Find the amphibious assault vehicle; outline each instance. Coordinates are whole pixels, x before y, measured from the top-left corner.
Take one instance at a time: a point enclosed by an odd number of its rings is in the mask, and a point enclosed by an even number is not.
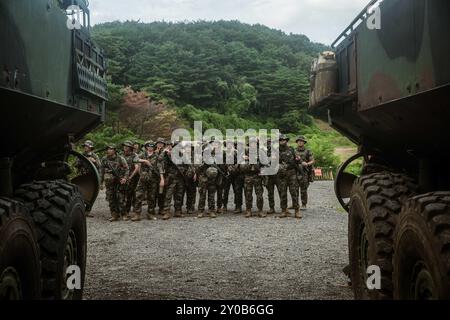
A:
[[[450,2],[445,0],[385,0],[371,1],[332,45],[334,50],[323,54],[313,64],[311,80],[310,112],[330,125],[358,145],[360,152],[342,165],[335,180],[335,190],[339,201],[349,213],[349,254],[352,284],[356,298],[439,299],[450,299],[450,39]],[[367,269],[373,265],[379,267],[381,272],[381,289],[369,291],[366,284],[368,278]],[[347,166],[357,158],[364,158],[362,172],[359,177],[346,172]]]
[[[87,159],[73,149],[73,144],[101,123],[104,117],[107,92],[104,54],[90,39],[90,14],[87,0],[0,0],[0,133],[1,137],[0,150],[0,299],[81,299],[83,290],[86,259],[86,231],[85,210],[89,210],[98,195],[99,182],[97,170]],[[78,158],[90,170],[82,176],[73,177],[68,157]],[[67,285],[68,280],[73,278],[72,286]]]

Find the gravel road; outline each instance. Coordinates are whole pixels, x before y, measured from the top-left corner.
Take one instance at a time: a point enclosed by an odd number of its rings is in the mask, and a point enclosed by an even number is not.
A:
[[[176,218],[166,221],[117,222],[112,224],[106,220],[110,215],[102,192],[93,210],[95,217],[88,219],[88,255],[84,299],[352,299],[352,294],[342,270],[347,263],[347,215],[339,207],[335,199],[331,182],[314,182],[310,189],[310,205],[302,220],[282,219],[274,217],[245,219],[242,215],[224,214],[215,219],[206,218],[198,219],[194,217]]]

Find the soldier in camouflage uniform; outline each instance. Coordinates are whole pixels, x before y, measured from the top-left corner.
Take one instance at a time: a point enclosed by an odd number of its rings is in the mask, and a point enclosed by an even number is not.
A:
[[[101,161],[97,154],[93,151],[94,147],[94,143],[90,140],[86,140],[82,145],[84,149],[82,154],[91,162],[92,162],[97,169],[100,174],[101,168]],[[76,166],[78,170],[80,175],[89,174],[89,169],[78,159],[77,158],[75,165]]]
[[[240,169],[240,165],[237,163],[242,159],[238,159],[238,147],[241,142],[236,142],[234,152],[235,157],[235,161],[233,165],[229,165],[228,168],[229,175],[233,189],[234,197],[234,201],[235,207],[234,214],[238,214],[242,213],[243,200],[244,184],[244,176]],[[245,149],[244,145],[242,143],[243,149]]]
[[[226,152],[222,149],[223,144],[219,141],[213,141],[212,144],[215,154],[223,154],[223,159],[221,164],[216,164],[215,167],[218,171],[218,175],[216,181],[217,191],[217,201],[216,205],[217,207],[216,214],[222,214],[226,211],[227,203],[224,202],[224,191],[228,184],[229,176],[227,170],[227,165],[225,164],[226,160]],[[228,198],[227,201],[228,203]]]
[[[194,160],[195,159],[194,146],[191,144],[187,144],[185,147],[186,152],[190,148],[191,156],[191,164],[188,169],[186,173],[186,188],[185,192],[186,198],[186,206],[187,214],[189,215],[193,214],[195,210],[195,206],[197,191],[197,185],[196,168]]]
[[[158,160],[158,156],[155,151],[155,144],[151,141],[147,141],[144,145],[145,151],[139,155],[140,169],[140,177],[136,193],[136,201],[134,209],[134,215],[131,220],[136,221],[140,220],[142,209],[142,202],[146,197],[148,206],[147,213],[147,218],[150,220],[155,220],[156,197],[158,193],[161,169]]]
[[[123,146],[123,155],[128,164],[129,170],[129,175],[126,186],[126,209],[127,215],[124,221],[130,218],[131,207],[135,205],[136,197],[136,191],[137,185],[139,181],[139,157],[134,151],[133,143],[130,141],[126,141],[122,144]]]
[[[246,213],[245,217],[248,218],[252,216],[253,196],[253,189],[256,195],[256,200],[258,211],[258,215],[261,217],[266,217],[266,215],[263,211],[263,194],[264,190],[263,185],[263,178],[260,174],[261,169],[261,165],[258,159],[258,163],[254,164],[250,164],[248,163],[239,165],[240,171],[244,176],[244,190],[246,206]],[[249,142],[249,150],[257,150],[258,144],[257,140],[251,138]],[[249,160],[248,149],[245,157],[246,161]]]
[[[228,210],[229,192],[233,184],[235,170],[238,166],[235,164],[236,160],[235,149],[233,145],[232,148],[229,148],[228,144],[232,144],[232,142],[228,142],[224,145],[226,149],[224,156],[224,170],[227,174],[227,179],[224,179],[222,187],[221,204],[217,204],[222,208],[222,211],[227,212]],[[234,159],[234,163],[226,163],[228,154]]]
[[[108,148],[106,157],[102,158],[101,184],[105,183],[106,191],[106,200],[108,201],[111,213],[110,222],[117,221],[121,216],[125,221],[127,216],[126,207],[126,184],[129,174],[129,169],[126,160],[121,156],[117,154],[116,146],[110,145]]]
[[[157,201],[156,201],[158,208],[158,214],[162,215],[163,213],[165,198],[165,191],[166,189],[164,185],[160,185],[158,189],[158,192],[156,196]],[[166,143],[164,139],[160,137],[156,140],[156,148],[155,152],[158,156],[158,162],[161,157],[160,157],[163,153],[166,147]],[[163,181],[163,175],[161,175],[160,180]]]
[[[214,165],[203,162],[202,164],[197,167],[196,176],[198,181],[199,189],[199,200],[198,209],[199,211],[198,218],[203,218],[205,209],[206,199],[208,200],[209,217],[215,218],[216,204],[215,198],[217,191],[217,180],[219,175],[219,171]],[[211,150],[212,146],[209,144],[207,144],[204,151],[209,148],[211,155],[214,155],[214,151]]]
[[[185,194],[186,184],[185,177],[190,166],[186,164],[175,164],[172,160],[172,154],[173,148],[180,142],[174,142],[173,144],[169,144],[165,151],[160,156],[160,161],[162,164],[162,172],[164,176],[164,183],[166,190],[164,206],[164,213],[163,220],[167,220],[171,218],[171,214],[170,210],[172,199],[173,199],[175,211],[175,217],[182,217],[182,207],[184,192]],[[179,157],[182,158],[182,151],[180,151]]]
[[[268,193],[269,209],[270,210],[266,213],[268,214],[275,214],[275,200],[274,196],[275,194],[275,189],[277,180],[276,175],[268,175],[264,177],[265,183],[266,188]],[[268,148],[267,153],[268,157],[272,157],[272,144],[270,139],[267,140],[268,146]]]
[[[313,154],[309,149],[306,149],[305,144],[308,142],[304,136],[300,136],[296,139],[297,147],[295,150],[297,164],[299,167],[299,172],[304,173],[299,177],[300,187],[300,191],[302,204],[302,208],[306,209],[307,204],[308,200],[308,192],[309,185],[313,180],[313,166],[315,162]]]
[[[297,177],[297,172],[295,156],[295,152],[293,148],[288,145],[289,138],[285,135],[281,135],[279,139],[279,170],[277,176],[277,181],[276,185],[280,195],[280,204],[282,211],[280,218],[290,217],[290,215],[287,209],[287,196],[288,188],[291,195],[296,218],[302,218],[299,206],[298,191],[299,187]]]

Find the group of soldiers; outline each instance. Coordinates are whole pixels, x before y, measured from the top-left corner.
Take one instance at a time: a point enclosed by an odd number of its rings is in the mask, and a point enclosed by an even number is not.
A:
[[[101,160],[94,150],[93,141],[87,141],[83,144],[84,154],[97,168],[100,174],[102,187],[106,188],[106,196],[111,213],[110,221],[140,221],[144,202],[148,205],[146,219],[155,220],[159,214],[164,221],[171,218],[173,205],[175,217],[183,217],[182,207],[185,202],[186,215],[194,215],[197,192],[199,196],[197,218],[208,216],[214,219],[217,215],[228,211],[229,195],[232,187],[234,194],[234,214],[241,214],[245,204],[245,217],[252,217],[253,195],[256,194],[256,204],[259,217],[265,217],[269,214],[275,214],[275,186],[279,192],[281,212],[280,218],[290,217],[289,209],[294,209],[296,218],[302,219],[301,209],[306,209],[308,198],[308,188],[313,179],[314,158],[312,152],[305,147],[307,140],[303,135],[296,138],[296,148],[289,146],[289,136],[281,135],[277,143],[268,142],[266,151],[269,156],[274,148],[278,148],[278,159],[279,163],[277,173],[273,175],[261,175],[262,165],[259,161],[251,165],[249,161],[237,162],[237,145],[234,142],[234,148],[228,148],[225,142],[213,140],[202,143],[202,151],[208,150],[211,155],[230,152],[236,160],[233,164],[224,163],[218,164],[205,161],[178,164],[172,160],[172,152],[176,149],[180,156],[189,148],[193,149],[192,145],[174,149],[179,142],[171,142],[159,137],[155,142],[147,141],[142,145],[128,141],[123,142],[120,149],[117,145],[109,145],[106,150],[106,154]],[[248,160],[248,150],[259,147],[258,139],[250,139],[244,148],[245,152],[244,160]],[[269,210],[264,212],[264,187],[268,192]],[[288,191],[291,195],[292,207],[288,208]],[[194,158],[194,151],[190,153]]]

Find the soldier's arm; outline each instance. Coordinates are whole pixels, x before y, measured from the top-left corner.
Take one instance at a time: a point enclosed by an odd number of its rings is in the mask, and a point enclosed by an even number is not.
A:
[[[309,161],[307,163],[308,166],[311,166],[315,164],[315,161],[313,153],[310,150],[308,153],[309,157],[308,155]]]
[[[157,170],[159,174],[160,178],[160,186],[163,186],[165,182],[164,178],[165,170],[164,157],[164,152],[158,156],[158,157],[156,165],[157,166]]]
[[[131,169],[130,167],[130,171],[131,173],[129,179],[131,179],[139,173],[139,168],[140,170],[139,163],[139,158],[140,157],[136,156],[133,161],[133,165]]]
[[[128,179],[130,173],[130,169],[128,165],[126,160],[122,157],[120,157],[121,166],[123,169],[123,173],[124,171],[122,178],[127,179]]]

